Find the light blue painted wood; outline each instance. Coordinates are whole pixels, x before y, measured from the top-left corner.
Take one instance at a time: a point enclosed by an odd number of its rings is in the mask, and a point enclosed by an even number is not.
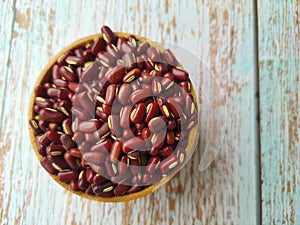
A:
[[[300,124],[300,47],[299,42],[300,38],[299,21],[300,5],[299,1],[284,1],[258,0],[259,44],[260,97],[261,119],[261,154],[262,176],[262,224],[300,224]]]

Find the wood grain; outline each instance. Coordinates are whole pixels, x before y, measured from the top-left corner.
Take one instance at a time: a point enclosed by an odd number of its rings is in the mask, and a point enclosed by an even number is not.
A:
[[[299,180],[300,158],[300,144],[299,140],[300,130],[300,118],[299,114],[300,102],[299,98],[300,94],[299,82],[300,78],[300,1],[283,1],[279,2],[266,0],[268,1],[258,1],[259,31],[259,62],[260,84],[261,130],[262,185],[262,224],[300,224],[300,184]]]
[[[102,1],[92,2],[87,0],[77,1],[39,1],[17,0],[12,13],[1,14],[1,20],[13,22],[13,37],[5,37],[11,44],[11,48],[5,51],[5,57],[11,64],[2,66],[6,71],[7,85],[1,86],[1,90],[6,99],[6,105],[2,104],[3,110],[1,141],[5,154],[1,154],[1,160],[6,166],[0,169],[1,179],[0,193],[3,197],[2,206],[1,224],[219,224],[246,224],[253,225],[259,223],[258,174],[258,152],[256,127],[255,84],[254,8],[253,1],[247,0],[231,1],[227,0],[217,1],[173,1]],[[31,149],[28,136],[26,116],[29,94],[39,73],[48,60],[67,44],[81,37],[97,32],[103,24],[109,25],[116,31],[125,31],[139,34],[153,40],[169,42],[182,46],[195,55],[202,58],[216,76],[212,77],[205,72],[200,76],[194,75],[211,101],[217,101],[213,97],[218,90],[213,79],[217,78],[227,98],[227,114],[218,116],[226,116],[227,130],[221,151],[211,166],[201,174],[197,168],[209,137],[212,123],[204,116],[208,115],[207,109],[201,109],[201,125],[199,146],[192,159],[172,181],[152,195],[131,202],[115,204],[111,203],[100,203],[80,198],[65,191],[51,179],[40,166]],[[0,5],[1,12],[7,12],[8,1]],[[200,72],[208,71],[196,60]],[[5,32],[6,27],[1,27],[1,35]]]

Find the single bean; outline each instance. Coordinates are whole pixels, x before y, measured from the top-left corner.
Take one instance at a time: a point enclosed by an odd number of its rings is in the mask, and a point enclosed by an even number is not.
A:
[[[146,52],[147,52],[147,56],[153,61],[155,62],[159,62],[161,60],[160,58],[160,54],[157,50],[156,48],[151,46],[151,47],[148,48]]]
[[[107,26],[103,26],[101,29],[102,34],[103,32],[103,37],[106,42],[109,43],[116,44],[118,38],[116,36],[111,29]]]
[[[67,151],[64,155],[64,158],[68,165],[74,170],[78,170],[80,167],[80,161],[79,159],[74,157],[68,152]]]
[[[122,107],[122,108],[120,112],[120,126],[123,128],[128,128],[130,125],[130,117],[132,110],[133,109],[129,106],[126,106]]]
[[[82,158],[82,154],[80,150],[76,148],[71,148],[69,151],[70,155],[72,155],[74,157],[78,158]]]
[[[148,151],[149,154],[154,156],[157,155],[158,155],[159,151],[159,150],[160,149],[153,147],[149,150]]]
[[[97,139],[103,139],[101,138],[106,137],[107,133],[108,135],[110,131],[108,124],[108,122],[105,122],[99,129],[94,132],[95,137],[99,138]]]
[[[121,85],[119,91],[118,96],[118,100],[122,105],[123,103],[123,105],[127,103],[129,98],[132,91],[131,85],[130,85],[126,83],[125,83]]]
[[[144,42],[140,43],[138,47],[136,53],[137,51],[138,56],[139,55],[146,53],[147,50],[150,46],[151,45],[147,42]]]
[[[167,118],[171,117],[170,116],[170,112],[169,108],[165,99],[161,98],[157,98],[157,100],[156,100],[160,109],[161,113]]]
[[[96,111],[95,113],[98,119],[103,122],[103,123],[108,121],[108,115],[105,113],[104,113],[102,108],[98,107],[97,106]]]
[[[147,139],[151,136],[151,132],[149,128],[143,128],[142,132],[142,136],[144,140]]]
[[[115,140],[113,144],[112,145],[110,153],[110,158],[111,162],[116,163],[118,160],[119,159],[122,147],[122,142],[119,140]]]
[[[152,96],[151,91],[150,89],[140,89],[135,91],[131,94],[130,99],[133,104],[134,104],[144,101],[148,98]]]
[[[100,63],[105,67],[109,68],[110,66],[114,66],[116,62],[116,59],[110,54],[108,52],[100,51],[99,53],[98,51],[97,58],[98,58]]]
[[[35,104],[42,108],[53,108],[53,104],[54,105],[52,101],[48,99],[41,97],[36,97],[35,100]]]
[[[156,70],[160,72],[162,74],[163,74],[167,73],[169,69],[167,65],[166,64],[161,62],[157,62],[154,67],[155,69]]]
[[[122,148],[123,152],[126,154],[127,154],[133,150],[139,149],[143,149],[142,147],[144,144],[144,140],[138,137],[134,137],[132,138],[127,140],[123,143]]]
[[[72,120],[69,118],[68,118],[64,120],[62,124],[63,132],[68,135],[72,136],[74,134],[72,128]]]
[[[46,151],[48,155],[54,156],[58,156],[62,155],[65,151],[65,150],[62,145],[50,145],[46,147]]]
[[[78,180],[71,180],[69,185],[71,189],[71,190],[76,191],[80,191],[80,188],[78,186]]]
[[[184,70],[177,67],[173,67],[171,70],[171,72],[174,76],[175,79],[179,81],[185,81],[187,80],[189,76],[187,72]]]
[[[116,46],[119,52],[120,50],[121,52],[121,47],[123,44],[124,43],[128,42],[127,41],[127,39],[122,37],[118,37]]]
[[[141,167],[139,162],[138,159],[130,159],[130,169],[132,174],[139,174],[141,171]]]
[[[99,129],[100,125],[100,124],[99,120],[93,119],[92,120],[84,121],[80,122],[78,127],[78,131],[83,132],[93,132],[98,129]]]
[[[29,123],[33,130],[35,135],[38,135],[42,133],[42,131],[39,127],[37,121],[35,119],[31,119],[30,118]]]
[[[119,174],[122,174],[123,175],[127,173],[127,171],[129,159],[126,155],[123,155],[120,160],[119,162],[118,160],[118,170]]]
[[[42,131],[45,132],[47,131],[49,124],[49,122],[43,120],[39,120],[38,123],[39,126]]]
[[[146,171],[151,174],[155,172],[155,171],[158,167],[160,163],[160,157],[158,156],[151,156],[148,161],[147,164]]]
[[[111,182],[109,181],[102,184],[98,185],[95,185],[93,188],[93,192],[96,194],[98,194],[110,192],[114,189],[115,185]]]
[[[89,184],[86,179],[86,172],[87,171],[83,170],[79,173],[78,180],[78,185],[79,189],[83,191],[87,189],[89,186]]]
[[[163,146],[166,134],[166,131],[167,130],[163,129],[158,132],[153,134],[151,138],[151,142],[153,146],[153,147],[158,148],[162,147]]]
[[[132,110],[131,114],[130,115],[130,119],[132,122],[137,124],[138,123],[142,123],[144,119],[146,112],[146,108],[145,104],[141,103],[137,104],[136,108]]]
[[[92,152],[87,152],[83,154],[82,161],[83,159],[85,163],[89,165],[92,164],[99,165],[105,161],[105,155],[104,151],[90,151]]]
[[[97,174],[101,174],[105,173],[105,168],[103,164],[99,165],[91,164],[90,166]]]
[[[65,60],[67,64],[72,65],[79,66],[81,65],[80,60],[81,58],[77,56],[71,55],[69,56],[65,59]]]
[[[147,123],[149,123],[150,120],[155,117],[159,115],[160,111],[159,107],[157,102],[151,102],[153,103],[149,103],[147,106],[145,121]]]
[[[112,44],[108,44],[106,47],[106,51],[113,57],[117,59],[120,57],[120,54],[116,46]]]
[[[103,38],[99,38],[93,45],[91,51],[93,55],[97,55],[98,52],[101,51],[105,50],[106,44],[105,40]]]
[[[152,132],[157,132],[163,129],[164,130],[166,130],[166,125],[165,118],[162,116],[158,116],[160,117],[155,117],[150,120],[148,124],[149,130]]]
[[[59,66],[66,65],[66,62],[65,61],[68,56],[73,55],[73,52],[70,50],[68,51],[64,54],[58,59],[57,64]]]
[[[151,90],[152,90],[153,95],[159,95],[162,91],[162,86],[160,82],[156,79],[153,79],[152,82]]]
[[[95,103],[93,102],[92,102],[91,98],[87,92],[83,92],[79,94],[78,93],[78,98],[80,103],[84,110],[84,111],[89,112],[93,112],[95,107]]]
[[[92,185],[89,185],[87,189],[85,190],[85,194],[90,195],[94,195],[93,189]]]
[[[60,138],[61,134],[62,133],[59,133],[55,130],[51,129],[49,130],[44,134],[46,134],[48,139],[52,141],[53,143],[57,144],[61,144]]]
[[[92,181],[95,185],[99,185],[106,181],[107,181],[104,177],[99,174],[95,174],[93,177],[93,181]]]
[[[39,141],[40,145],[45,146],[49,145],[51,142],[51,141],[48,137],[47,133],[45,133],[40,136],[39,137]]]
[[[63,145],[63,147],[67,150],[72,149],[70,148],[74,148],[76,147],[76,143],[74,143],[72,139],[67,134],[63,134],[60,136],[60,140]]]
[[[120,49],[122,53],[134,53],[135,50],[134,49],[128,42],[124,42],[121,46],[121,49]]]
[[[48,122],[55,122],[60,123],[65,119],[65,115],[62,113],[56,110],[50,108],[46,108],[41,110],[39,116],[40,114],[41,119]]]
[[[59,72],[63,78],[65,78],[67,81],[74,82],[78,81],[78,79],[76,75],[70,67],[66,66],[62,66],[59,68]]]
[[[160,163],[160,166],[159,166],[162,173],[163,174],[167,174],[169,171],[170,170],[174,168],[178,165],[178,159],[176,155],[173,154],[171,155],[165,159]]]
[[[167,101],[168,109],[169,107],[170,111],[175,119],[176,119],[180,117],[182,113],[182,109],[180,105],[181,104],[179,104],[172,98],[168,98]]]
[[[167,121],[167,129],[169,130],[173,130],[176,126],[176,122],[173,118],[168,120]]]
[[[174,55],[171,51],[170,49],[165,49],[163,53],[162,52],[162,56],[167,63],[172,66],[176,66],[177,65],[177,61]]]
[[[56,175],[58,171],[53,167],[51,163],[47,158],[47,157],[44,156],[41,160],[40,164],[41,162],[41,164],[47,172],[53,175]]]
[[[169,145],[173,145],[175,141],[175,137],[174,132],[173,130],[168,130],[167,132],[166,139],[166,143]]]
[[[62,156],[55,156],[47,155],[47,159],[51,162],[51,164],[55,169],[59,171],[70,170],[70,167],[69,166]]]
[[[113,191],[114,195],[117,196],[121,196],[125,195],[126,191],[130,188],[128,187],[130,186],[122,184],[118,184]]]
[[[57,104],[57,105],[56,109],[60,111],[66,115],[66,116],[70,116],[71,112],[71,109],[72,105],[69,101],[65,100],[60,100]]]
[[[98,67],[97,63],[93,63],[84,71],[83,71],[82,75],[81,82],[86,82],[95,80],[97,78],[100,71],[99,66]]]
[[[78,144],[78,145],[83,142],[85,138],[83,133],[76,131],[73,136],[72,139],[72,140]]]
[[[140,73],[140,69],[136,68],[132,70],[127,73],[123,78],[123,82],[129,83],[135,79],[140,76],[141,72]]]
[[[106,159],[104,164],[105,166],[106,172],[109,177],[117,176],[115,175],[118,174],[117,168],[116,164],[112,163],[109,159]]]
[[[62,182],[68,183],[72,180],[76,179],[78,177],[78,173],[77,171],[73,171],[71,170],[72,171],[61,172],[60,171],[57,175],[58,180]]]
[[[141,190],[142,187],[138,185],[135,185],[133,186],[127,190],[127,194],[130,194],[135,193]]]
[[[172,154],[173,150],[172,146],[168,145],[169,146],[165,146],[164,148],[159,151],[159,155],[163,157],[168,157]]]
[[[105,101],[106,104],[108,105],[112,105],[114,100],[117,93],[117,86],[116,84],[112,84],[108,86],[106,90]]]
[[[135,68],[136,66],[136,58],[134,54],[132,53],[133,54],[127,53],[125,53],[122,57],[122,59],[124,62],[123,66],[125,66],[127,70],[128,71],[129,71]]]
[[[102,104],[102,109],[104,114],[105,113],[106,115],[110,115],[111,114],[112,106],[106,104]]]
[[[59,67],[56,63],[52,68],[52,80],[61,79],[61,74],[59,72]],[[38,96],[40,95],[35,95]]]
[[[106,138],[105,140],[94,145],[90,150],[93,151],[103,151],[103,153],[107,155],[108,153],[108,151],[110,151],[112,146],[112,142],[110,138]]]
[[[120,66],[118,65],[116,66],[112,69],[108,70],[108,71],[105,76],[107,78],[108,82],[112,84],[116,84],[121,82],[124,76],[126,71],[124,66]]]

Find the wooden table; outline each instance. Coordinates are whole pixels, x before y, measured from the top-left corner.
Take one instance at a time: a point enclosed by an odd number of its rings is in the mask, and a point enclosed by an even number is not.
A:
[[[181,224],[235,224],[239,225],[270,224],[300,224],[300,146],[299,142],[300,124],[299,108],[300,102],[300,1],[294,0],[287,1],[265,0],[252,1],[248,0],[196,1],[91,1],[87,0],[65,1],[1,0],[0,7],[0,146],[1,151],[0,170],[0,224]],[[201,135],[197,150],[192,159],[173,180],[153,194],[137,200],[124,203],[101,203],[84,199],[66,191],[51,179],[41,167],[30,146],[27,125],[27,117],[28,99],[39,72],[60,49],[79,38],[97,32],[104,23],[116,30],[139,34],[156,41],[164,41],[181,46],[204,60],[215,75],[227,99],[225,120],[227,125],[224,142],[217,157],[207,170],[200,173],[197,169],[207,136],[208,123],[203,119],[200,131]],[[200,80],[202,86],[210,90],[213,81],[204,75]]]

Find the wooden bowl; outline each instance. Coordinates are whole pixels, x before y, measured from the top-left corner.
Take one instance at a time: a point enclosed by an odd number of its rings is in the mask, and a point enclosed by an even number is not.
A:
[[[136,199],[147,195],[152,193],[172,179],[175,175],[183,166],[188,160],[191,156],[195,148],[196,143],[198,140],[198,130],[199,126],[198,123],[190,130],[188,138],[188,144],[186,148],[186,158],[184,163],[175,171],[171,174],[166,177],[162,178],[159,182],[151,185],[135,193],[129,194],[123,195],[125,196],[104,197],[89,195],[83,192],[73,191],[69,186],[69,185],[58,180],[57,176],[49,174],[54,180],[67,190],[72,192],[82,197],[102,202],[122,202]],[[41,72],[35,84],[35,87],[46,82],[51,80],[51,72],[52,67],[63,54],[68,51],[77,48],[81,46],[86,46],[86,44],[96,40],[104,36],[100,33],[85,37],[74,42],[63,49],[53,58],[49,62],[46,66]],[[35,153],[40,162],[42,157],[39,153],[36,144],[34,131],[29,126],[30,138],[31,142]],[[33,118],[34,114],[34,105],[35,95],[33,91],[30,99],[28,115],[28,119]],[[161,52],[164,50],[161,46],[143,37],[137,35],[133,36],[139,41],[146,41],[156,48]],[[191,84],[191,92],[195,99],[194,103],[198,111],[197,96],[194,89]],[[127,38],[133,34],[116,32],[115,33],[117,37],[123,37]]]

